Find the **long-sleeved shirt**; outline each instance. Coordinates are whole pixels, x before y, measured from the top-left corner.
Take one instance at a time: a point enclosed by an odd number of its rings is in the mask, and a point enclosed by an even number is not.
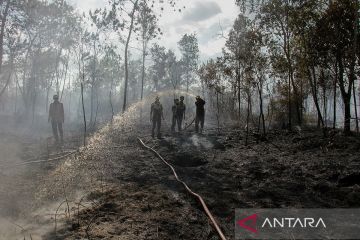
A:
[[[54,102],[50,104],[49,113],[49,120],[59,122],[64,122],[64,111],[63,104],[57,101]]]
[[[196,114],[199,115],[203,115],[205,114],[205,110],[204,106],[206,103],[203,99],[199,99],[195,102],[196,108]]]
[[[163,118],[163,109],[162,104],[159,103],[161,102],[154,102],[153,104],[152,102],[151,109],[151,118],[154,119],[161,119],[162,116]]]

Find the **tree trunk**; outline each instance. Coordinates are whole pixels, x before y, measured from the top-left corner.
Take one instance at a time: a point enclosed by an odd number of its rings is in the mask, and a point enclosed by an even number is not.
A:
[[[14,61],[14,57],[13,53],[10,53],[10,68],[6,83],[5,84],[4,86],[0,92],[0,100],[6,89],[10,83],[12,75],[14,64],[13,65]]]
[[[112,100],[112,90],[110,90],[109,95],[109,99],[111,110],[111,123],[113,123],[114,115],[114,110]]]
[[[323,93],[323,100],[324,116],[324,120],[325,128],[327,128],[327,105],[326,88],[325,79],[325,75],[322,69],[321,71],[321,75],[323,76],[321,76],[324,82],[322,83]]]
[[[92,127],[93,131],[94,130],[96,129],[96,125],[98,114],[99,104],[98,93],[96,93],[96,108],[94,120]]]
[[[357,104],[356,93],[355,88],[355,84],[353,84],[353,90],[354,106],[355,114],[356,132],[359,133],[359,126],[358,117]]]
[[[346,134],[350,134],[351,130],[351,86],[352,88],[351,79],[350,80],[348,84],[349,84],[350,91],[346,92],[345,88],[344,73],[345,71],[343,63],[342,55],[340,51],[338,51],[337,55],[337,59],[339,66],[339,76],[338,81],[341,92],[342,98],[344,105],[344,113],[345,117],[344,124],[344,133]]]
[[[238,87],[237,91],[238,105],[239,122],[239,126],[241,123],[241,81],[240,66],[237,71],[237,89]]]
[[[147,44],[143,43],[142,62],[142,75],[141,80],[142,78],[141,83],[141,102],[143,99],[144,88],[145,74],[145,68],[146,52],[146,45]]]
[[[345,106],[345,116],[344,131],[346,134],[350,134],[351,130],[351,104],[350,106],[351,97],[348,96],[348,93],[343,99]]]
[[[10,0],[7,0],[4,12],[1,20],[0,37],[0,72],[1,74],[3,59],[4,39],[5,31],[5,27],[7,19],[9,9],[10,5]]]
[[[291,92],[291,82],[290,71],[288,74],[288,128],[291,132],[292,126],[292,109]]]
[[[247,110],[246,127],[246,139],[245,143],[246,147],[248,144],[249,132],[249,128],[250,112],[250,106],[251,98],[249,90],[247,93],[248,97]]]
[[[125,65],[125,76],[124,91],[124,95],[123,106],[122,111],[124,112],[126,111],[127,103],[127,98],[128,80],[129,76],[128,67],[128,50],[131,37],[133,30],[135,17],[135,13],[137,8],[138,2],[140,0],[136,0],[133,6],[133,8],[130,16],[131,20],[131,22],[127,39],[125,46],[125,59],[124,57]]]
[[[90,131],[91,133],[91,127],[93,123],[93,119],[94,105],[94,86],[92,83],[91,87],[90,100],[90,121],[89,125]]]
[[[307,73],[308,73],[308,77],[309,83],[311,87],[311,91],[313,98],[314,103],[317,111],[318,117],[323,128],[325,126],[321,111],[318,98],[317,84],[316,77],[315,66],[313,65],[312,64],[311,69],[309,67]]]
[[[337,87],[338,71],[338,64],[336,61],[335,70],[335,76],[334,80],[333,93],[334,97],[333,102],[334,106],[333,107],[333,129],[336,129],[337,113],[336,114],[337,108]]]
[[[143,36],[143,42],[142,57],[142,68],[141,85],[141,101],[143,100],[144,90],[145,74],[145,68],[146,52],[146,43],[144,41],[145,41]],[[142,120],[143,111],[143,107],[141,104],[140,109],[140,123]]]
[[[262,80],[259,80],[262,82],[258,83],[259,100],[260,104],[260,114],[259,129],[260,131],[260,121],[262,124],[263,135],[266,135],[266,131],[265,120],[263,108],[263,95],[262,97],[263,91]]]
[[[83,114],[84,130],[83,141],[83,145],[86,146],[86,142],[87,128],[86,115],[84,103],[84,87],[82,82],[81,84],[81,94],[82,108]],[[83,75],[83,82],[84,80],[84,73]]]
[[[217,121],[218,133],[220,133],[220,114],[219,99],[219,93],[220,92],[216,91],[216,96],[217,112],[217,116],[216,114],[217,118]]]

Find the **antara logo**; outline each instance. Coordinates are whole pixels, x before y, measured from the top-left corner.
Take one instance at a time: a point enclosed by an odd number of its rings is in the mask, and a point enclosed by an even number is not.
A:
[[[309,227],[312,228],[316,228],[321,227],[326,228],[326,225],[322,218],[317,219],[317,220],[313,218],[283,218],[277,219],[279,218],[273,218],[272,221],[268,218],[267,217],[262,225],[262,229],[263,228],[267,226],[271,228],[277,228],[275,227],[286,228],[284,227],[290,228],[294,228],[298,227],[305,228]]]
[[[257,233],[258,232],[256,228],[257,214],[254,214],[241,220],[237,221],[237,224],[241,227],[253,233]],[[247,224],[244,223],[248,223],[246,222],[250,222],[251,226],[250,226]]]
[[[288,217],[290,218],[265,218],[264,222],[261,224],[261,228],[295,228],[299,227],[304,228],[316,228],[321,227],[326,228],[326,224],[322,218],[317,219],[313,218],[292,218]],[[258,216],[256,213],[238,221],[237,222],[237,223],[240,227],[245,229],[251,232],[256,234],[258,233],[257,224],[256,224]]]

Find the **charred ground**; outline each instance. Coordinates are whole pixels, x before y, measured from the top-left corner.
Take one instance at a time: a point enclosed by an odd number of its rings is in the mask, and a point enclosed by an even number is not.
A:
[[[234,209],[255,207],[259,208],[284,207],[310,208],[359,207],[360,199],[359,157],[360,141],[358,136],[347,137],[334,130],[325,139],[320,132],[310,129],[300,132],[274,131],[269,133],[267,139],[259,140],[256,134],[251,136],[249,144],[245,146],[245,133],[242,129],[230,128],[208,130],[202,135],[197,135],[190,131],[174,135],[167,133],[159,140],[154,140],[144,133],[145,126],[129,131],[123,129],[111,130],[99,139],[71,159],[60,163],[37,188],[36,195],[39,202],[55,200],[59,203],[66,201],[62,206],[54,205],[57,210],[57,229],[45,235],[46,239],[218,239],[200,205],[174,178],[169,168],[151,153],[141,147],[137,139],[139,137],[156,150],[175,167],[182,180],[203,197],[229,239],[233,239]],[[54,226],[54,219],[50,218],[46,221],[50,226]]]

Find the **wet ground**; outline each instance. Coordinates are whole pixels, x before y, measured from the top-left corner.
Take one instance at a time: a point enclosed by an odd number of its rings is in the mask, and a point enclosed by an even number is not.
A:
[[[248,146],[245,145],[245,131],[235,128],[228,128],[217,130],[206,130],[204,134],[198,135],[191,131],[173,135],[165,132],[162,139],[152,139],[148,134],[144,134],[146,127],[136,128],[111,127],[94,135],[86,148],[80,149],[80,153],[55,163],[41,163],[42,170],[47,169],[35,185],[33,195],[34,207],[41,216],[51,213],[51,218],[39,218],[39,222],[49,227],[43,235],[42,239],[219,239],[200,205],[175,179],[170,170],[163,162],[139,144],[137,137],[141,138],[174,166],[181,179],[203,197],[228,239],[234,239],[234,210],[238,208],[303,207],[307,208],[360,207],[360,140],[358,136],[346,137],[339,132],[330,132],[328,137],[323,138],[321,132],[312,130],[290,133],[284,131],[270,132],[266,139],[260,139],[258,135],[251,134]],[[26,233],[37,230],[31,227]]]

